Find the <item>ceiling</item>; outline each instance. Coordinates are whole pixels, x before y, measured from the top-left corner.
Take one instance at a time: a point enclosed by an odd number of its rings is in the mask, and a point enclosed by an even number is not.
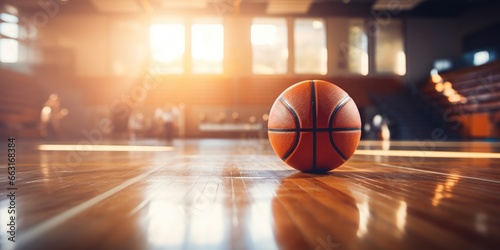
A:
[[[336,16],[353,16],[366,17],[385,12],[397,16],[446,17],[451,17],[460,15],[467,11],[481,7],[495,6],[496,9],[500,5],[498,0],[3,0],[2,2],[15,6],[21,9],[35,11],[51,11],[61,15],[68,14],[147,14],[156,15],[176,13],[231,15],[283,15]],[[52,3],[44,6],[39,3]]]

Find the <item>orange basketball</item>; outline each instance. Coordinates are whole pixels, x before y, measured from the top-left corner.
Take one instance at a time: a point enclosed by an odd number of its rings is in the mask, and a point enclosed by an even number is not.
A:
[[[268,127],[269,140],[274,151],[285,163],[298,170],[306,172],[325,172],[337,168],[350,158],[356,149],[361,135],[361,122],[359,112],[354,102],[345,91],[330,82],[319,80],[307,80],[292,85],[281,94],[274,103],[269,114]]]

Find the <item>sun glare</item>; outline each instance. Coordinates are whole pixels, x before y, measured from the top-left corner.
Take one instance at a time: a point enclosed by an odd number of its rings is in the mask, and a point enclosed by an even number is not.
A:
[[[223,72],[222,62],[224,55],[224,29],[222,24],[214,23],[199,23],[197,24],[193,24],[191,30],[191,52],[193,61],[192,62],[192,72],[198,74],[219,74]]]
[[[150,32],[150,43],[153,57],[155,61],[163,63],[173,62],[174,61],[179,60],[183,57],[185,49],[185,33],[184,24],[172,23],[170,24],[155,24],[151,25]]]
[[[276,42],[277,28],[275,25],[261,24],[253,24],[251,27],[251,41],[252,45],[274,45]]]
[[[216,61],[221,62],[223,58],[223,26],[220,24],[194,24],[192,27],[192,55],[193,59],[197,60]]]

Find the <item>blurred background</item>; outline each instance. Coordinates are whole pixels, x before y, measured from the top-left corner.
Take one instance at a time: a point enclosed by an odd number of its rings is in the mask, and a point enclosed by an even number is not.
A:
[[[175,138],[222,138],[265,137],[269,109],[278,95],[291,84],[308,79],[321,79],[335,83],[348,92],[358,105],[363,120],[363,139],[420,140],[498,140],[500,136],[500,15],[500,2],[492,0],[170,0],[3,0],[0,6],[0,135],[22,138],[52,140],[74,140],[94,138],[119,139],[156,138],[169,141]]]

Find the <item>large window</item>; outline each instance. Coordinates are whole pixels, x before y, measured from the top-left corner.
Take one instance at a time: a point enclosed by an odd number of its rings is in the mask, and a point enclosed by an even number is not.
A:
[[[252,23],[251,30],[252,58],[252,72],[255,74],[283,74],[287,72],[288,58],[288,45],[287,24],[285,18],[254,18]]]
[[[186,24],[180,19],[173,19],[157,23],[151,25],[150,30],[150,46],[152,54],[153,68],[156,73],[171,74],[181,74],[186,72],[185,66],[186,52],[186,43],[191,43],[191,68],[186,71],[198,74],[219,74],[223,72],[224,38],[224,29],[220,19],[198,18],[192,20],[190,41],[186,41]]]
[[[5,63],[15,63],[19,61],[19,32],[18,17],[14,15],[6,13],[0,13],[0,62]]]
[[[379,25],[376,33],[375,50],[376,64],[375,66],[377,73],[390,73],[400,75],[406,75],[406,58],[403,45],[402,24],[399,20],[392,19],[390,22]]]
[[[177,20],[162,23],[152,24],[150,28],[150,46],[152,54],[153,66],[156,73],[171,73],[178,74],[184,72],[185,35],[185,27],[183,23]]]
[[[326,36],[326,30],[324,21],[321,19],[299,18],[294,21],[294,36],[295,68],[295,73],[302,74],[327,74],[327,59]]]
[[[326,24],[325,20],[318,18],[294,18],[290,20],[275,17],[253,18],[250,29],[251,58],[245,57],[239,59],[251,61],[251,73],[256,74],[315,74],[326,75],[328,71],[328,62]],[[193,17],[187,23],[181,19],[169,19],[150,25],[150,47],[152,51],[152,60],[154,72],[166,74],[181,74],[185,73],[200,74],[222,74],[224,67],[224,52],[239,53],[235,46],[238,41],[225,40],[225,32],[221,18],[199,18]],[[374,31],[372,39],[368,37],[365,20],[361,18],[348,18],[346,25],[347,33],[340,33],[341,37],[334,37],[340,41],[346,41],[341,44],[342,57],[339,62],[332,62],[333,66],[342,63],[343,71],[359,75],[378,74],[385,74],[406,75],[406,59],[401,21],[393,18],[388,22],[380,22]],[[10,15],[1,15],[1,21],[0,59],[4,62],[17,61],[17,53],[18,44],[17,17]],[[482,53],[477,53],[476,62],[487,60]],[[289,43],[293,47],[291,53],[294,58],[289,58]],[[225,41],[232,43],[229,48],[225,49]],[[239,34],[237,29],[229,32]],[[369,61],[369,55],[374,58]],[[246,42],[241,45],[246,46]]]
[[[224,29],[220,20],[212,19],[194,19],[191,31],[192,34],[191,39],[192,70],[193,73],[198,74],[219,74],[223,72],[224,38]]]
[[[365,32],[364,27],[364,19],[353,19],[349,21],[348,38],[349,43],[348,52],[348,64],[349,72],[363,75],[367,75],[369,70],[368,49],[368,38]]]

